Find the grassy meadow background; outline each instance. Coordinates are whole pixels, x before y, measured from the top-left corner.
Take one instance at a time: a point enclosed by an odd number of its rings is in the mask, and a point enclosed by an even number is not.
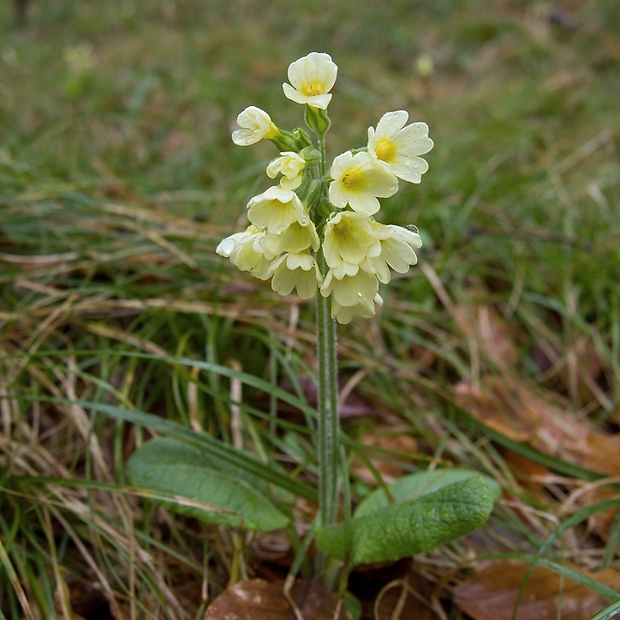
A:
[[[518,563],[541,550],[552,576],[566,566],[577,588],[565,588],[561,604],[543,588],[557,617],[583,619],[615,602],[596,583],[620,591],[618,495],[612,484],[620,475],[620,6],[616,0],[543,1],[285,0],[32,0],[26,23],[16,24],[12,2],[0,3],[0,615],[11,618],[201,618],[206,607],[228,584],[235,543],[233,533],[176,515],[135,496],[124,477],[124,464],[137,445],[152,435],[148,413],[210,434],[314,485],[312,440],[304,416],[263,391],[183,364],[181,358],[203,360],[255,375],[313,402],[314,306],[276,296],[268,285],[238,272],[213,252],[220,239],[245,226],[245,203],[270,184],[263,171],[274,152],[270,144],[236,148],[229,139],[238,113],[248,105],[259,105],[284,129],[302,125],[302,110],[281,94],[289,63],[313,50],[329,52],[339,67],[327,146],[330,157],[366,143],[366,131],[386,111],[401,109],[428,123],[435,144],[424,180],[383,202],[382,222],[418,225],[424,242],[419,265],[381,291],[386,304],[374,320],[357,320],[339,330],[343,389],[343,429],[349,438],[353,499],[369,493],[378,471],[388,481],[406,472],[451,464],[478,469],[500,481],[505,493],[487,527],[476,535],[378,574],[352,576],[352,590],[367,594],[364,619],[388,578],[412,579],[427,604],[418,610],[419,618],[485,618],[472,599],[485,599],[485,565],[515,580],[505,588],[516,594],[523,577]],[[261,536],[246,542],[242,573],[249,577],[285,576],[292,559],[284,541]],[[298,505],[300,527],[311,522],[314,506]],[[539,618],[533,608],[527,599],[518,618]],[[119,410],[135,412],[135,424],[119,419]],[[489,553],[512,554],[512,562],[487,557]],[[503,600],[510,615],[516,595]]]

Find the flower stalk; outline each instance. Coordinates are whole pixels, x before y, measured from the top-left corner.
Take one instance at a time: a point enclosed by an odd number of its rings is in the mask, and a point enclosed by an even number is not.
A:
[[[229,259],[234,265],[261,280],[271,280],[272,290],[284,296],[295,291],[301,299],[316,298],[317,374],[318,394],[316,439],[319,497],[318,523],[322,526],[335,524],[339,516],[339,484],[342,447],[340,436],[336,323],[347,324],[357,317],[372,318],[383,303],[378,286],[390,282],[392,270],[402,274],[418,261],[415,251],[422,245],[416,228],[382,224],[373,217],[380,209],[380,199],[392,196],[399,190],[399,179],[417,184],[429,166],[421,156],[434,146],[424,122],[407,125],[408,113],[403,110],[385,113],[375,128],[368,128],[368,145],[337,155],[328,168],[326,156],[326,135],[332,124],[327,111],[338,69],[328,54],[313,52],[290,64],[288,72],[289,84],[283,84],[284,95],[293,102],[304,105],[304,122],[316,138],[316,147],[306,131],[300,128],[290,131],[280,129],[266,112],[251,105],[237,117],[239,128],[231,136],[236,145],[248,146],[264,139],[274,143],[280,154],[267,167],[267,176],[273,180],[280,175],[280,182],[249,201],[247,207],[248,229],[225,238],[218,246],[217,253]],[[316,566],[322,570],[326,563],[320,558]]]
[[[319,516],[321,524],[326,525],[336,522],[338,511],[338,484],[340,437],[340,428],[338,394],[337,333],[335,320],[331,316],[331,297],[325,297],[318,292],[316,302],[318,393],[317,412],[318,416],[317,431],[317,460],[319,480]],[[326,265],[321,253],[318,266],[324,272]]]

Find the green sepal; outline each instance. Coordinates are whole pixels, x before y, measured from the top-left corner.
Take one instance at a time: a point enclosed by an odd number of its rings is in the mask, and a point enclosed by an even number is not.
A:
[[[289,151],[298,152],[304,147],[299,144],[297,139],[293,133],[285,130],[280,130],[280,133],[274,137],[269,139],[276,147],[280,153]]]
[[[312,147],[313,143],[307,133],[302,128],[298,128],[293,131],[293,135],[296,141],[298,148],[300,152],[308,147]]]
[[[308,105],[306,105],[305,110],[304,119],[308,127],[319,136],[324,136],[331,126],[331,122],[326,110],[325,110]]]
[[[307,167],[312,167],[318,165],[320,161],[320,153],[314,146],[310,145],[303,148],[299,153],[304,159]]]
[[[307,174],[305,174],[301,185],[296,191],[297,195],[311,212],[312,212],[314,205],[318,202],[321,197],[323,188],[319,180],[314,179]]]

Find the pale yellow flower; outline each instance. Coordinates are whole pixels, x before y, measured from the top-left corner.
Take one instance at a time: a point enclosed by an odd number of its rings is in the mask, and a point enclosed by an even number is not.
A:
[[[320,246],[320,240],[314,225],[309,218],[304,226],[297,221],[293,222],[284,230],[277,234],[269,233],[265,235],[261,242],[264,248],[269,252],[278,255],[284,252],[297,253],[301,252],[310,248],[316,252]]]
[[[408,113],[402,110],[385,113],[374,130],[371,126],[368,130],[368,153],[384,164],[394,175],[406,181],[414,183],[420,183],[421,177],[428,169],[428,163],[419,156],[428,152],[433,148],[434,143],[428,136],[428,126],[422,122],[416,122],[405,127],[408,117]]]
[[[344,208],[347,204],[355,211],[369,215],[376,213],[380,207],[378,197],[385,198],[394,195],[398,189],[398,179],[373,157],[365,152],[360,152],[354,155],[349,151],[336,157],[332,164],[330,175],[333,179],[329,186],[329,199],[336,208]]]
[[[266,229],[269,234],[280,234],[296,221],[302,226],[307,226],[310,220],[307,210],[295,192],[274,185],[261,194],[252,198],[248,203],[248,220],[257,227]]]
[[[356,266],[355,272],[337,278],[337,270],[332,269],[328,271],[320,290],[321,294],[326,297],[332,294],[331,303],[331,316],[342,324],[349,323],[353,317],[358,316],[368,319],[374,315],[376,305],[382,305],[383,301],[378,292],[378,281],[375,275]]]
[[[256,143],[263,139],[271,139],[277,137],[281,132],[272,121],[268,113],[258,107],[250,106],[241,112],[237,118],[237,123],[241,128],[234,131],[232,135],[232,139],[235,144],[241,146],[248,146]]]
[[[372,227],[375,238],[380,244],[381,250],[379,255],[369,256],[362,268],[368,271],[374,272],[382,283],[388,283],[391,278],[390,268],[399,273],[406,273],[412,265],[417,264],[417,256],[414,250],[422,247],[422,242],[417,230],[413,230],[394,225],[384,225],[373,220]]]
[[[325,228],[323,247],[324,254],[327,264],[331,268],[337,268],[342,262],[354,265],[359,265],[369,256],[377,256],[381,251],[381,246],[375,235],[370,217],[364,214],[351,211],[342,211],[332,215],[327,222]]]
[[[289,295],[295,288],[300,299],[308,299],[313,297],[323,280],[316,259],[308,252],[300,253],[285,253],[272,264],[269,272],[273,274],[272,289],[281,295]]]
[[[376,305],[383,306],[383,300],[378,293],[372,301],[362,299],[358,304],[351,306],[341,306],[333,297],[331,305],[331,317],[337,320],[341,324],[349,324],[354,317],[370,318],[376,314]]]
[[[279,174],[283,174],[280,182],[280,186],[286,189],[293,190],[297,189],[301,184],[306,163],[304,158],[298,153],[288,151],[286,152],[281,152],[279,157],[273,160],[268,166],[266,172],[270,178],[274,178]]]
[[[325,110],[328,106],[332,96],[329,92],[334,86],[337,76],[337,66],[328,54],[324,53],[313,52],[291,63],[288,69],[288,78],[291,84],[283,83],[283,89],[285,96],[296,103],[303,104]]]
[[[340,278],[335,276],[335,271],[331,269],[327,272],[325,279],[321,287],[321,294],[326,297],[333,293],[333,299],[341,306],[347,307],[356,306],[365,302],[372,302],[378,292],[378,281],[375,275],[367,272],[361,269],[357,265],[357,271],[350,275],[345,275]]]
[[[222,240],[216,248],[217,254],[230,259],[231,263],[242,271],[248,271],[254,276],[262,280],[268,279],[271,275],[269,270],[275,256],[263,247],[261,242],[266,233],[263,229],[250,225],[245,231],[234,234]]]

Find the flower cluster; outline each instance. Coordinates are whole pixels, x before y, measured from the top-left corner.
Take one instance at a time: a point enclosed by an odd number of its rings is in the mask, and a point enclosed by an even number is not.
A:
[[[416,228],[382,224],[373,217],[380,209],[379,199],[395,195],[400,180],[418,184],[429,165],[420,157],[433,147],[425,122],[408,123],[408,113],[402,110],[385,113],[375,127],[369,127],[367,146],[337,155],[328,171],[325,161],[325,136],[330,126],[327,110],[338,69],[328,54],[313,52],[288,66],[289,83],[282,84],[286,98],[305,106],[305,123],[318,137],[317,147],[302,128],[291,132],[277,128],[268,113],[251,105],[236,118],[240,128],[231,135],[235,144],[247,147],[264,139],[271,141],[280,152],[265,171],[271,180],[280,176],[279,184],[252,198],[247,205],[248,229],[224,239],[217,247],[217,253],[229,259],[237,268],[263,280],[271,279],[272,289],[283,296],[295,290],[302,299],[312,298],[317,292],[331,299],[331,315],[340,323],[349,323],[354,316],[371,317],[382,302],[378,284],[390,282],[392,270],[402,274],[418,261],[414,250],[422,246]]]

